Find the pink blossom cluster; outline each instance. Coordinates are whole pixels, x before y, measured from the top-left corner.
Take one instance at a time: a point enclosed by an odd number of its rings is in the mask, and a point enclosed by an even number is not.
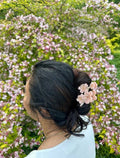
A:
[[[63,56],[63,49],[67,49],[72,46],[66,41],[57,35],[52,34],[46,31],[49,28],[45,27],[49,25],[47,25],[42,18],[33,16],[34,15],[29,15],[24,17],[23,16],[19,16],[13,19],[10,23],[6,25],[2,25],[1,29],[5,34],[2,36],[3,40],[4,47],[0,47],[0,63],[1,71],[0,90],[1,94],[0,109],[0,124],[2,128],[0,130],[0,142],[6,145],[3,150],[0,150],[0,154],[6,157],[19,157],[19,155],[24,154],[22,149],[24,145],[30,147],[31,149],[36,145],[40,145],[40,141],[36,141],[36,138],[32,138],[28,139],[26,135],[23,135],[23,126],[26,124],[30,124],[30,126],[26,128],[29,132],[34,132],[36,135],[40,134],[41,139],[41,135],[39,132],[41,128],[40,124],[34,122],[27,115],[27,119],[25,110],[23,106],[23,90],[24,86],[22,81],[30,76],[30,72],[34,63],[39,60],[46,59],[55,59],[57,60]],[[8,153],[12,148],[16,151],[8,155]],[[8,140],[14,135],[13,140],[9,141]],[[41,23],[39,22],[41,18]],[[32,123],[32,128],[30,127]],[[31,19],[33,20],[31,23]],[[13,28],[11,31],[11,27]]]
[[[78,94],[77,100],[80,104],[81,107],[84,103],[88,104],[91,103],[97,99],[96,94],[97,85],[96,82],[91,82],[90,86],[86,85],[88,84],[83,84],[77,88],[79,89],[81,94],[79,96]],[[88,91],[91,89],[93,91]]]

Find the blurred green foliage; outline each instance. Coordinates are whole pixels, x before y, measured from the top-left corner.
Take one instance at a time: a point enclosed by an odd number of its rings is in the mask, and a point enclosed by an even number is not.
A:
[[[108,62],[111,62],[109,63],[115,65],[117,69],[117,77],[120,81],[120,49],[117,49],[113,51],[114,59]]]
[[[109,2],[113,2],[118,4],[120,1],[120,0],[109,0]]]
[[[106,145],[108,144],[104,145],[99,146],[101,147],[96,151],[96,158],[120,158],[120,155],[115,155],[114,153],[110,154],[110,148]]]

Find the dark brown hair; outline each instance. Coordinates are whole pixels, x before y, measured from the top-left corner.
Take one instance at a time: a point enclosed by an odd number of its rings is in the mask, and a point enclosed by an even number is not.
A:
[[[87,115],[90,110],[90,104],[84,104],[81,108],[78,102],[77,103],[76,99],[79,93],[78,87],[82,84],[86,83],[90,86],[91,80],[88,74],[84,72],[74,69],[69,65],[65,63],[52,60],[44,60],[46,61],[41,61],[36,63],[33,68],[32,74],[29,82],[30,100],[30,107],[34,112],[34,110],[38,110],[41,115],[45,118],[48,119],[53,119],[54,121],[58,126],[67,130],[69,134],[77,135],[79,136],[78,132],[82,131],[84,127],[86,128],[89,121],[84,121],[81,116],[82,115]],[[47,110],[50,115],[50,117],[45,116],[42,112],[42,108],[43,109]],[[78,129],[79,126],[79,131]]]

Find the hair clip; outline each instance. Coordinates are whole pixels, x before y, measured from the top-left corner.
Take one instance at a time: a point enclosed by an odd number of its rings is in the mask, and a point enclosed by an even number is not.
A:
[[[80,103],[80,107],[81,106],[85,103],[88,104],[96,100],[97,99],[96,95],[97,83],[95,82],[91,82],[91,83],[89,87],[86,83],[79,86],[78,89],[79,89],[81,94],[79,95],[78,96],[76,100]],[[90,88],[92,91],[89,91]]]

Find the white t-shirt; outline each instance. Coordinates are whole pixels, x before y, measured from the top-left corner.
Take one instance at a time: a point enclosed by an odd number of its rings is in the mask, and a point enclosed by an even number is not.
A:
[[[38,150],[34,150],[26,157],[24,158],[95,158],[96,153],[95,150],[95,144],[93,128],[91,123],[90,122],[86,129],[81,132],[81,134],[84,134],[84,137],[81,136],[81,137],[71,135],[68,139],[65,140],[61,143],[54,147],[48,149]]]

